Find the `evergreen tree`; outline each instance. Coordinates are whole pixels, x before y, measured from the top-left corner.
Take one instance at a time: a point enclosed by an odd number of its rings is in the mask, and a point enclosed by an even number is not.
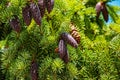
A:
[[[0,3],[0,41],[0,80],[119,80],[120,78],[120,35],[120,16],[116,13],[120,8],[116,6],[112,6],[107,3],[113,0],[103,0],[101,1],[106,2],[106,6],[108,13],[111,17],[114,22],[108,25],[106,23],[102,14],[101,13],[99,17],[96,21],[96,14],[95,5],[101,0],[54,0],[54,6],[49,7],[50,4],[44,4],[47,6],[45,10],[39,10],[44,13],[38,14],[37,9],[36,13],[32,10],[32,16],[31,21],[27,23],[24,19],[22,12],[24,7],[32,2],[32,6],[37,4],[39,0],[1,0]],[[72,47],[69,41],[69,37],[64,39],[65,43],[63,47],[67,53],[67,57],[63,58],[60,57],[60,50],[64,50],[59,47],[62,32],[63,33],[67,33],[75,39],[78,44],[77,48]],[[15,20],[16,24],[19,23],[20,27],[16,29],[15,27],[11,27],[12,22]],[[68,58],[69,59],[67,63],[64,61]],[[58,52],[54,51],[59,48]],[[35,5],[34,8],[38,9]],[[36,17],[37,13],[37,21],[35,17]],[[38,19],[38,16],[42,17]],[[19,21],[18,22],[17,23],[15,19]],[[51,1],[49,0],[43,0],[46,1]],[[72,28],[71,26],[72,23]],[[63,40],[63,35],[62,38]]]

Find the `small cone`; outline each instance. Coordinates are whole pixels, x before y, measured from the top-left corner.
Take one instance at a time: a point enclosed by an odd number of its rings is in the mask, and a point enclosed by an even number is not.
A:
[[[107,22],[108,20],[108,12],[105,4],[104,2],[103,7],[101,10],[103,15],[104,20]]]
[[[31,80],[38,80],[38,66],[36,61],[32,61],[30,70],[31,72]]]
[[[60,58],[62,59],[65,55],[67,51],[67,48],[65,43],[64,40],[60,40],[59,43],[58,50]]]
[[[38,25],[41,25],[41,15],[38,5],[34,4],[36,3],[31,3],[30,6],[32,16],[35,21]]]
[[[21,26],[19,20],[18,16],[16,15],[14,15],[14,18],[10,20],[10,25],[12,28],[14,30],[18,33],[20,33]]]
[[[22,7],[22,11],[23,19],[27,26],[29,26],[31,22],[32,18],[32,16],[30,10],[30,6],[27,4],[23,9]]]
[[[99,17],[101,12],[102,7],[102,3],[104,2],[98,2],[95,7],[96,11],[96,19],[98,20]]]
[[[61,38],[66,42],[72,46],[76,48],[78,47],[78,44],[74,38],[69,34],[64,32],[64,33],[61,34]]]
[[[45,0],[38,0],[38,5],[41,13],[41,17],[43,17],[45,13],[45,7],[46,9]]]
[[[70,29],[70,33],[75,40],[76,40],[79,45],[80,41],[80,37],[79,33],[76,28],[72,23],[70,26],[71,31]]]
[[[46,5],[48,13],[50,13],[52,10],[54,6],[54,0],[46,0]]]

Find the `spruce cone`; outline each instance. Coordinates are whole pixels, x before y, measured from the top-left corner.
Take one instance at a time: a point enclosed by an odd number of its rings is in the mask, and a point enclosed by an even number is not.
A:
[[[59,52],[59,48],[57,48],[59,47],[55,48],[54,52],[57,53]]]
[[[66,63],[70,62],[69,61],[69,55],[67,49],[67,47],[65,46],[67,46],[65,42],[63,42],[65,41],[61,39],[59,42],[59,44],[58,48],[56,48],[61,59]]]
[[[46,5],[48,13],[50,13],[52,11],[54,4],[54,0],[46,0]]]
[[[20,29],[21,27],[18,16],[14,15],[14,18],[10,20],[10,25],[14,31],[15,30],[17,33],[20,33]]]
[[[108,13],[105,3],[103,3],[103,5],[101,6],[103,6],[101,10],[103,15],[104,20],[107,22],[108,20]]]
[[[108,20],[108,12],[106,7],[106,3],[101,1],[102,2],[99,2],[97,3],[95,9],[96,7],[96,15],[97,13],[96,19],[98,20],[99,17],[101,12],[102,12],[104,20],[107,22]]]
[[[80,37],[79,33],[76,28],[72,23],[70,26],[71,30],[70,33],[75,40],[76,40],[79,45],[80,42]]]
[[[72,46],[76,48],[78,47],[78,44],[74,38],[69,34],[64,32],[64,33],[61,34],[61,39],[62,39],[68,43]]]
[[[45,7],[46,9],[45,0],[38,0],[38,5],[41,13],[41,17],[43,17],[45,13]]]
[[[34,4],[36,3],[31,3],[30,6],[31,11],[32,15],[33,18],[38,25],[41,25],[41,15],[38,5]]]
[[[66,44],[65,44],[64,40],[61,39],[59,42],[58,51],[61,59],[63,59],[63,58],[67,52]]]
[[[31,79],[34,80],[38,80],[38,66],[36,61],[32,61],[30,70],[31,72]]]
[[[63,58],[63,61],[66,63],[70,62],[69,61],[69,57],[68,50],[67,52]]]
[[[97,15],[96,16],[97,21],[99,17],[101,12],[102,4],[104,2],[98,2],[95,7],[96,9],[96,13]]]
[[[29,26],[31,22],[32,16],[30,10],[30,6],[27,4],[23,9],[22,7],[22,11],[23,19],[27,26]]]

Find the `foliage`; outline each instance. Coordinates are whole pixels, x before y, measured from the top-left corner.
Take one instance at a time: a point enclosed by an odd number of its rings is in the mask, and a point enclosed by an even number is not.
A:
[[[38,26],[32,18],[32,20],[30,25],[28,26],[24,23],[22,15],[22,7],[24,7],[27,2],[27,0],[1,0],[0,3],[0,33],[1,31],[0,38],[0,76],[0,80],[29,80],[31,79],[30,72],[30,65],[33,59],[37,59],[36,60],[38,64],[39,80],[119,80],[120,78],[120,22],[120,16],[116,14],[116,11],[120,9],[119,7],[115,7],[115,8],[108,4],[107,8],[110,16],[111,16],[114,22],[108,25],[105,22],[102,16],[101,15],[98,21],[96,21],[96,19],[95,4],[100,0],[55,0],[54,8],[50,14],[48,14],[46,10],[45,16],[42,19],[42,21],[41,26]],[[72,47],[71,47],[68,43],[67,48],[69,52],[69,56],[70,60],[69,60],[68,64],[64,63],[59,57],[59,55],[54,52],[54,50],[58,45],[58,41],[59,35],[63,32],[68,32],[68,34],[70,30],[70,26],[69,28],[71,22],[75,24],[79,32],[81,38],[80,41],[79,47],[76,49]],[[21,31],[19,35],[13,30],[11,28],[9,22],[13,15],[18,15],[18,16],[20,20],[21,27]],[[109,1],[107,2],[111,1],[113,0],[107,0]]]

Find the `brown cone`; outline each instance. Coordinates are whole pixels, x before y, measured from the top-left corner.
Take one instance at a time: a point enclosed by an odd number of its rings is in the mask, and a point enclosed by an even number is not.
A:
[[[35,21],[38,25],[41,25],[41,15],[38,5],[34,4],[36,3],[31,3],[30,6],[32,16]]]
[[[30,10],[30,6],[27,4],[23,9],[22,7],[22,11],[23,19],[27,26],[29,26],[31,22],[32,16]]]
[[[15,16],[14,14],[13,19],[10,20],[10,25],[12,28],[14,30],[18,33],[20,33],[21,26],[19,20],[18,16],[16,14]]]
[[[74,38],[69,34],[65,32],[61,34],[61,39],[62,39],[66,42],[72,46],[76,48],[78,47],[78,44]]]
[[[38,5],[41,13],[41,17],[43,17],[45,13],[45,7],[46,9],[45,0],[38,0]]]
[[[50,13],[52,10],[54,6],[54,0],[46,0],[46,5],[48,13]]]
[[[79,45],[80,41],[80,37],[79,33],[76,28],[75,25],[71,24],[70,27],[71,31],[70,29],[70,33],[75,40],[76,40]]]
[[[58,53],[61,59],[64,57],[67,51],[67,48],[65,43],[64,40],[61,39],[59,42],[58,48],[58,52],[60,53]]]
[[[104,19],[107,23],[108,19],[108,12],[105,4],[104,2],[102,6],[104,7],[101,9],[103,16]]]
[[[31,80],[38,80],[38,66],[36,61],[32,61],[30,70],[31,72]]]
[[[96,11],[96,19],[98,20],[99,17],[101,12],[102,7],[102,3],[104,2],[98,2],[95,7]]]

